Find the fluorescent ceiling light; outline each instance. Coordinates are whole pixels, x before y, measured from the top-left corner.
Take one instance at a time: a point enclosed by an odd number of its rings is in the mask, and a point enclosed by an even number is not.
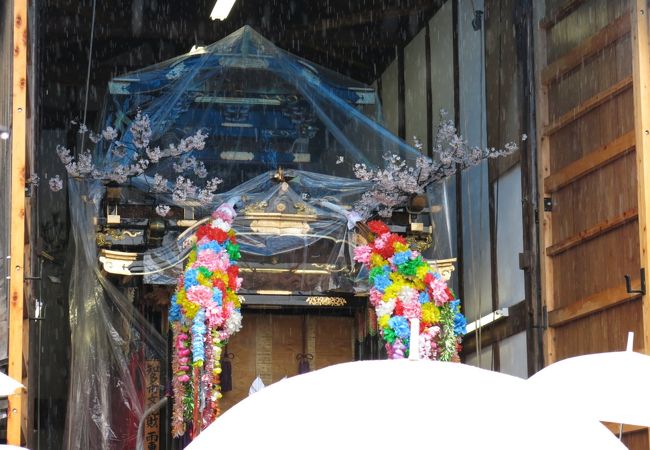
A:
[[[217,1],[209,17],[213,20],[225,20],[229,14],[236,0],[217,0]]]

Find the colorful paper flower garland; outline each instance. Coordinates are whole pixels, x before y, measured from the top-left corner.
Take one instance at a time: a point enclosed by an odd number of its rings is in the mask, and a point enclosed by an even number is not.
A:
[[[460,311],[460,302],[444,280],[422,257],[417,251],[411,250],[404,238],[391,232],[387,225],[379,221],[370,221],[368,226],[373,234],[370,244],[356,247],[355,252],[355,260],[365,265],[369,269],[370,301],[376,311],[380,333],[386,342],[386,348],[389,358],[397,359],[409,357],[410,319],[419,319],[420,328],[419,345],[420,358],[447,361],[457,360],[461,337],[465,332],[466,320]]]
[[[241,257],[234,230],[230,227],[237,212],[228,204],[223,204],[213,213],[211,221],[197,230],[195,243],[189,255],[185,270],[178,283],[176,291],[171,300],[169,315],[173,336],[173,358],[172,362],[174,403],[172,417],[172,433],[174,437],[179,437],[186,433],[187,424],[192,423],[194,436],[218,416],[218,400],[221,396],[219,381],[221,352],[228,338],[241,329],[240,299],[236,293],[242,282],[235,262]]]

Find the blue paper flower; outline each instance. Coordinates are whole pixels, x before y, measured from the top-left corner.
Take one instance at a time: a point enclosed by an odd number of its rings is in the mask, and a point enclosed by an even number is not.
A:
[[[197,277],[199,273],[197,269],[190,269],[185,272],[184,277],[184,286],[185,290],[189,290],[190,287],[195,286],[199,284],[197,278]]]
[[[401,316],[394,316],[389,319],[389,325],[394,331],[397,337],[403,339],[407,339],[410,335],[410,328],[409,321],[405,317]]]
[[[222,306],[223,295],[221,290],[219,289],[214,289],[213,291],[213,295],[212,299],[218,306]]]
[[[198,247],[198,251],[206,250],[210,249],[216,253],[219,253],[222,249],[222,247],[215,241],[208,241],[210,242],[200,244]]]
[[[205,356],[204,339],[207,329],[205,322],[205,311],[201,308],[195,315],[191,329],[192,339],[192,355],[194,363],[205,360]]]
[[[168,319],[170,323],[176,321],[180,321],[182,316],[180,305],[178,305],[177,300],[176,294],[175,294],[171,296],[170,304],[169,315]]]
[[[391,285],[391,281],[387,274],[383,274],[375,276],[374,283],[374,287],[380,291],[380,292],[384,292],[385,291],[387,287]]]
[[[418,299],[419,303],[422,304],[430,302],[430,297],[426,291],[424,291],[420,293]]]
[[[400,265],[405,263],[410,260],[412,256],[412,252],[410,250],[406,250],[406,251],[394,254],[393,259],[393,264],[396,265]]]
[[[460,299],[456,299],[454,300],[449,302],[449,306],[451,310],[455,313],[459,313],[460,311]]]
[[[467,324],[466,319],[464,315],[460,313],[457,313],[454,318],[454,332],[457,336],[461,336],[466,334],[466,326]]]

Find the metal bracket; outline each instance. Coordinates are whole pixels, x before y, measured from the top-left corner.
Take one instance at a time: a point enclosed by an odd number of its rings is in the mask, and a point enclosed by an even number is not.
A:
[[[552,203],[552,198],[550,197],[544,197],[543,201],[544,207],[544,211],[547,212],[551,212],[553,204]]]
[[[542,305],[542,308],[540,316],[541,316],[541,324],[536,324],[532,325],[533,330],[534,329],[539,329],[546,330],[548,327],[548,310],[546,305]]]
[[[636,294],[645,295],[646,293],[645,268],[640,268],[640,290],[633,290],[631,287],[631,278],[629,274],[624,275],[626,283],[626,290],[628,294]]]

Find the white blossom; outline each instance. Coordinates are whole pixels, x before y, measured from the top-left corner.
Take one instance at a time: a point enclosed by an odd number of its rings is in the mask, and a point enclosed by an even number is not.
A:
[[[31,175],[31,176],[27,181],[27,183],[37,188],[40,182],[40,176],[39,178],[38,174],[35,173]]]
[[[152,163],[158,163],[163,156],[163,155],[159,146],[156,147],[152,149],[148,147],[146,149],[146,153]]]
[[[118,158],[123,158],[126,154],[126,150],[127,150],[125,145],[119,141],[115,141],[113,145],[111,147],[111,152]]]
[[[180,163],[173,163],[172,167],[176,173],[183,173],[189,169],[194,169],[196,165],[196,158],[190,156],[180,159]]]
[[[223,180],[217,177],[214,177],[206,182],[204,189],[211,193],[213,193],[217,190],[219,185],[224,182],[223,181]]]
[[[344,161],[344,156],[338,156],[336,160],[336,164],[338,165],[343,163]]]
[[[117,130],[110,126],[107,126],[101,133],[103,138],[107,141],[112,141],[116,139],[118,135],[118,134]]]
[[[64,165],[66,165],[73,161],[74,159],[71,155],[71,151],[63,146],[61,145],[57,145],[56,147],[56,151],[59,158]]]
[[[78,134],[83,134],[87,132],[88,130],[87,125],[83,123],[82,122],[79,126]]]
[[[123,165],[116,165],[113,169],[106,174],[106,179],[113,181],[119,184],[123,184],[128,180],[129,174],[129,168]]]
[[[92,132],[89,132],[89,138],[92,142],[96,144],[97,143],[101,140],[102,136],[100,134],[96,134]]]
[[[384,217],[390,217],[394,209],[405,206],[411,196],[424,193],[427,186],[450,176],[457,171],[480,163],[483,159],[503,156],[517,151],[518,147],[516,143],[512,142],[505,145],[505,149],[485,148],[470,145],[459,135],[452,121],[445,119],[445,112],[441,111],[442,119],[440,123],[433,148],[433,152],[435,156],[433,160],[420,156],[415,159],[415,165],[408,164],[403,158],[396,154],[384,155],[385,165],[383,169],[372,169],[363,164],[354,164],[353,171],[358,179],[371,182],[372,186],[355,205],[355,210],[365,217],[369,217],[374,211]],[[423,151],[422,143],[414,138],[416,149]]]
[[[230,315],[226,320],[224,330],[228,336],[231,336],[240,330],[242,326],[242,317],[241,313],[237,310],[233,310]]]
[[[185,201],[189,197],[193,197],[196,193],[197,189],[191,180],[182,176],[178,176],[175,183],[172,193],[173,200],[177,202],[181,201]]]
[[[187,153],[193,150],[203,150],[205,146],[205,141],[208,135],[203,133],[202,130],[198,130],[195,135],[191,136],[181,139],[177,149],[182,153]]]
[[[157,205],[155,209],[157,214],[162,217],[166,217],[170,211],[170,206],[161,204],[162,205]]]
[[[60,175],[57,175],[52,178],[50,178],[49,183],[50,190],[54,192],[57,192],[63,189],[63,182],[59,176]]]
[[[168,190],[168,180],[159,174],[157,172],[154,176],[153,184],[152,189],[155,192],[167,192]]]
[[[149,144],[152,134],[149,116],[138,111],[135,119],[132,123],[130,129],[132,134],[133,144],[138,148],[146,148]]]
[[[214,194],[211,192],[205,189],[200,189],[198,192],[197,199],[200,203],[205,205],[211,203],[214,198]]]
[[[81,176],[84,176],[89,174],[93,171],[95,167],[92,160],[91,152],[87,151],[80,154],[79,153],[77,165],[78,171]]]

